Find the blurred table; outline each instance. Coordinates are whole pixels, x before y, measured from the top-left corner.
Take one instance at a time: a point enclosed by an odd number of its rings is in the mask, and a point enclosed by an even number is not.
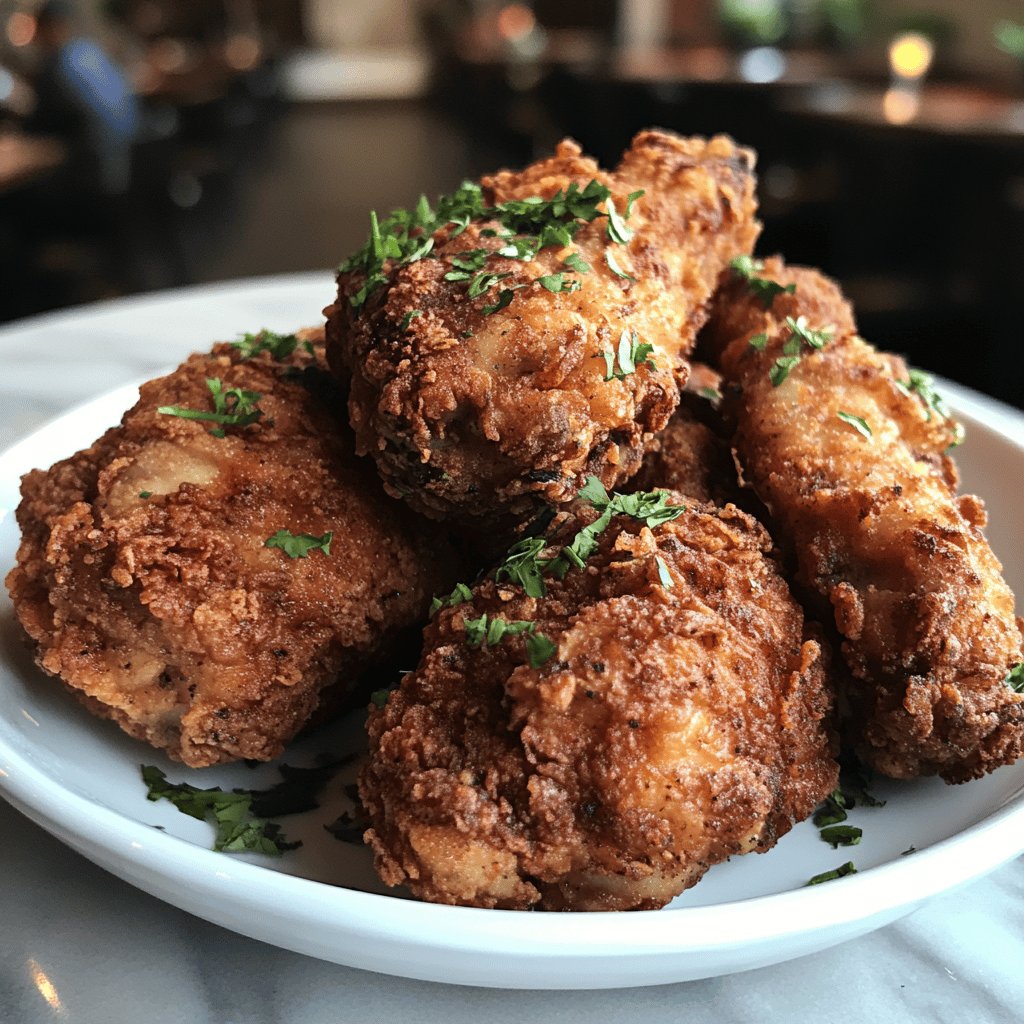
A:
[[[927,84],[917,93],[908,90],[852,87],[846,84],[822,84],[784,102],[785,112],[815,120],[885,131],[895,130],[962,140],[988,140],[1024,144],[1024,101],[1006,94],[970,86],[939,83]]]
[[[326,1024],[412,1020],[426,1024],[519,1024],[525,1017],[570,1024],[640,1019],[647,1024],[740,1024],[753,1018],[799,1024],[861,1019],[897,1024],[955,1021],[991,1024],[1024,1020],[1024,859],[1019,858],[983,880],[929,902],[912,916],[835,948],[780,965],[721,978],[642,989],[590,991],[476,990],[389,977],[322,962],[241,937],[162,903],[92,865],[0,800],[0,896],[5,940],[0,945],[0,1020],[7,1024]],[[312,321],[334,290],[330,273],[233,283],[135,298],[15,323],[0,330],[0,353],[6,369],[0,384],[0,446],[88,397],[156,372],[210,341],[263,325],[281,331]],[[1006,429],[1024,437],[1024,417],[990,402]]]
[[[59,139],[48,137],[36,137],[17,131],[0,132],[0,195],[33,182],[61,165],[66,157],[66,149]]]

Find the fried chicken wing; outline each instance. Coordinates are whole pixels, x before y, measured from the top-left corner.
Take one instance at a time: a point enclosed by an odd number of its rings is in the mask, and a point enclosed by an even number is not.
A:
[[[803,615],[765,551],[771,543],[761,526],[737,509],[692,504],[675,520],[604,512],[579,501],[554,529],[543,557],[594,547],[583,565],[546,575],[545,595],[532,597],[500,571],[473,589],[470,601],[442,609],[427,628],[421,664],[369,719],[370,755],[360,778],[360,795],[373,826],[367,833],[382,879],[433,902],[514,909],[606,910],[659,907],[699,880],[709,866],[735,854],[767,850],[835,786],[838,772],[832,754],[822,650],[805,630]],[[630,496],[625,499],[666,501],[665,496]]]
[[[755,219],[753,155],[722,136],[707,141],[648,131],[638,134],[615,172],[604,172],[571,141],[561,142],[555,155],[517,172],[503,171],[413,214],[396,213],[376,229],[366,247],[341,267],[336,304],[327,309],[329,358],[343,376],[351,375],[350,414],[360,453],[374,455],[386,488],[429,516],[482,519],[526,515],[540,502],[569,502],[591,473],[610,487],[635,472],[653,435],[667,424],[688,371],[687,360],[718,275],[730,258],[750,250],[760,227]]]
[[[719,294],[704,342],[722,369],[727,413],[735,419],[734,443],[744,475],[772,511],[777,539],[796,558],[797,580],[816,600],[821,615],[834,618],[852,680],[847,687],[848,729],[861,757],[878,770],[896,778],[936,774],[953,783],[973,778],[1018,758],[1024,750],[1024,698],[1005,685],[1010,668],[1022,660],[1021,620],[1015,618],[1013,597],[982,531],[986,521],[981,499],[956,493],[956,471],[946,449],[958,440],[957,430],[927,378],[896,357],[876,351],[857,336],[852,311],[835,285],[815,271],[792,268],[770,259],[756,279],[792,287],[792,294],[734,275]]]
[[[195,355],[168,376],[142,385],[139,403],[90,448],[25,478],[18,518],[23,534],[17,565],[6,579],[18,617],[35,646],[38,663],[95,712],[184,763],[195,767],[242,758],[270,759],[315,715],[324,715],[343,698],[358,674],[403,630],[418,623],[430,593],[453,582],[452,555],[442,538],[426,538],[410,521],[405,508],[383,495],[373,472],[355,461],[348,426],[337,419],[338,399],[319,344],[275,358],[266,350],[245,358],[243,349],[224,343],[206,355]],[[220,405],[227,420],[195,419]]]

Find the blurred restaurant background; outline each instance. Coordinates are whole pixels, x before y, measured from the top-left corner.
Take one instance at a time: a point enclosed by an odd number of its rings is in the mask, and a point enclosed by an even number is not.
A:
[[[325,0],[0,0],[0,321],[98,299],[223,279],[334,267],[366,237],[368,210],[407,206],[500,166],[522,166],[569,134],[610,165],[638,129],[656,124],[685,133],[727,133],[758,150],[763,233],[759,251],[823,267],[856,302],[862,333],[878,345],[906,353],[912,361],[1024,408],[1024,0]]]

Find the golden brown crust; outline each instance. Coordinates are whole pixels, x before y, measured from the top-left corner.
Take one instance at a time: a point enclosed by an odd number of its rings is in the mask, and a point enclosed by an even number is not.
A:
[[[497,221],[475,222],[459,233],[447,227],[435,233],[432,257],[402,266],[385,263],[387,282],[357,311],[348,300],[366,281],[361,271],[340,274],[338,302],[327,309],[330,359],[342,375],[351,374],[350,414],[360,452],[374,455],[386,487],[428,515],[481,519],[528,514],[539,500],[558,504],[570,500],[591,473],[610,487],[634,473],[652,436],[668,422],[687,374],[686,357],[706,316],[706,306],[719,272],[731,257],[749,250],[757,235],[751,154],[721,136],[706,142],[649,130],[638,135],[615,172],[604,172],[568,140],[550,157],[519,172],[502,172],[482,180],[484,200],[488,205],[533,196],[551,197],[574,182],[582,189],[593,179],[608,187],[621,213],[629,193],[643,189],[628,222],[635,235],[628,246],[608,243],[604,215],[581,227],[571,248],[546,247],[531,261],[489,257],[486,270],[510,275],[480,298],[469,298],[466,282],[446,282],[451,257],[471,250],[499,248],[503,241],[486,234],[502,227]],[[620,379],[606,380],[605,351],[614,351],[625,327],[636,331],[640,341],[654,345],[653,362]],[[568,270],[562,260],[574,250],[590,265],[578,291],[553,294],[536,282],[539,277]],[[483,305],[495,301],[501,288],[516,289],[509,307],[484,316]],[[636,281],[614,275],[605,260],[607,250]]]
[[[851,311],[835,284],[814,271],[787,267],[772,259],[762,275],[796,287],[795,295],[779,295],[767,311],[740,280],[729,280],[720,294],[706,340],[726,379],[727,411],[736,419],[735,445],[745,476],[772,511],[779,541],[796,555],[799,583],[817,598],[821,612],[834,618],[853,679],[848,695],[852,714],[850,730],[861,757],[881,772],[898,778],[937,773],[952,783],[974,778],[1019,757],[1024,749],[1024,696],[1014,694],[1003,682],[1012,665],[1022,660],[1021,632],[1014,615],[1012,595],[982,531],[986,521],[980,499],[956,494],[956,469],[946,452],[955,437],[951,422],[900,383],[910,378],[902,359],[877,352],[857,337]],[[791,332],[783,320],[803,315],[812,329],[830,327],[833,337],[819,353],[806,348],[784,382],[775,388],[768,376]],[[863,419],[872,433],[868,439],[838,413]],[[761,350],[748,340],[761,332],[768,340]]]
[[[315,396],[312,388],[334,390],[318,344],[315,356],[300,348],[282,365],[265,353],[243,363],[233,345],[217,345],[210,355],[195,355],[169,376],[142,385],[139,403],[93,446],[47,470],[26,475],[18,518],[23,534],[17,565],[6,579],[18,617],[35,645],[42,669],[59,677],[95,713],[114,719],[124,730],[194,767],[242,758],[273,759],[326,700],[336,703],[361,671],[401,629],[415,624],[430,593],[447,582],[444,542],[427,540],[410,525],[405,510],[382,495],[372,470],[356,464],[345,425]],[[211,437],[210,425],[156,412],[161,405],[211,409],[207,377],[260,394],[261,421],[248,427],[229,427],[224,438]],[[280,529],[317,536],[333,530],[331,553],[293,559],[263,542]]]
[[[406,884],[424,900],[488,907],[610,910],[659,907],[699,879],[710,864],[749,850],[767,850],[835,786],[837,776],[826,719],[831,704],[819,644],[804,633],[802,613],[764,551],[770,543],[762,527],[733,507],[692,506],[681,518],[653,529],[621,516],[612,520],[584,569],[569,571],[562,582],[549,576],[547,597],[529,599],[518,586],[487,580],[474,589],[472,602],[441,611],[427,628],[421,665],[369,720],[370,758],[361,775],[360,793],[373,825],[368,835],[381,877],[390,884]],[[529,667],[524,637],[515,635],[483,649],[467,645],[466,621],[486,613],[509,621],[529,620],[558,646],[555,655],[537,669]],[[580,503],[554,534],[557,545],[598,514]],[[662,583],[657,557],[671,577],[671,588]]]

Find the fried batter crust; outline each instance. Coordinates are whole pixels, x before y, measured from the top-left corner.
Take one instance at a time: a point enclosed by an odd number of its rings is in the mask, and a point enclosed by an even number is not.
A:
[[[441,611],[427,628],[421,664],[369,719],[370,757],[361,774],[360,794],[373,826],[367,833],[381,877],[391,885],[405,884],[420,898],[443,903],[516,909],[606,910],[660,907],[700,878],[710,865],[738,853],[767,850],[835,786],[837,777],[827,721],[830,705],[820,646],[805,633],[803,615],[765,551],[771,543],[762,527],[737,509],[699,505],[653,530],[622,516],[614,518],[584,569],[548,581],[549,593],[541,599],[527,598],[519,587],[487,580],[474,589],[472,602]],[[509,636],[482,650],[467,645],[465,622],[484,614],[528,621],[558,645],[556,654],[537,669],[530,668],[523,636]],[[553,537],[560,545],[597,516],[592,507],[577,505]],[[658,556],[671,576],[671,588],[660,581]]]
[[[550,198],[574,182],[582,189],[593,179],[608,187],[621,214],[628,194],[643,189],[627,223],[636,234],[627,246],[609,243],[605,216],[583,225],[571,248],[547,247],[531,261],[489,257],[486,270],[510,275],[479,298],[469,299],[466,283],[445,281],[451,258],[472,249],[498,249],[504,241],[483,234],[502,229],[498,221],[475,222],[459,234],[445,227],[434,234],[433,257],[403,266],[385,263],[388,281],[357,311],[348,300],[365,282],[359,271],[339,275],[337,303],[327,309],[329,357],[343,377],[351,373],[350,414],[360,453],[375,456],[385,487],[431,517],[458,516],[465,520],[526,515],[541,500],[556,504],[569,501],[591,473],[610,487],[634,474],[653,435],[667,424],[688,371],[687,359],[718,275],[731,257],[750,250],[760,227],[755,219],[753,154],[723,137],[683,139],[663,132],[639,133],[614,173],[603,171],[571,141],[561,142],[554,156],[517,172],[503,171],[481,181],[487,205],[534,196]],[[639,340],[654,345],[653,362],[620,379],[606,380],[605,352],[614,352],[624,327],[637,331]],[[581,289],[552,295],[536,279],[568,270],[562,260],[576,250],[591,270],[577,275]],[[503,288],[516,289],[510,306],[488,316],[481,311]],[[607,251],[632,278],[617,276],[605,261]]]
[[[210,355],[194,355],[171,375],[142,385],[139,403],[91,447],[51,467],[26,474],[18,517],[23,536],[17,563],[7,579],[18,618],[35,645],[39,666],[62,681],[90,710],[194,768],[242,758],[271,759],[315,713],[323,715],[343,698],[360,671],[404,628],[416,623],[432,590],[451,584],[451,555],[443,541],[426,538],[411,525],[405,510],[382,494],[373,472],[356,463],[347,426],[336,419],[337,399],[320,344],[313,356],[300,348],[282,365],[265,353],[243,363],[233,345],[217,345]],[[263,419],[248,427],[228,427],[224,439],[211,436],[211,425],[156,412],[160,405],[212,409],[206,380],[259,393]],[[295,560],[263,543],[280,529],[319,536],[333,530],[330,557],[317,550]],[[312,392],[325,388],[333,395],[325,405]]]
[[[767,311],[740,280],[730,280],[720,292],[705,338],[710,355],[718,357],[725,382],[727,412],[736,420],[734,443],[745,476],[772,510],[779,541],[795,555],[798,582],[816,597],[820,614],[834,617],[850,672],[848,729],[861,757],[879,771],[896,778],[936,774],[951,782],[963,782],[1017,759],[1024,748],[1024,697],[1011,692],[1004,681],[1011,666],[1022,660],[1021,620],[1014,617],[1014,600],[982,531],[986,521],[982,500],[972,495],[956,496],[956,470],[946,451],[954,439],[950,422],[898,382],[910,380],[902,359],[876,351],[857,336],[852,311],[835,284],[813,270],[786,268],[779,260],[768,260],[763,276],[797,287],[794,295],[781,294]],[[773,387],[768,375],[791,332],[783,319],[804,315],[812,329],[831,327],[833,337],[819,353],[806,350],[783,384]],[[862,418],[872,433],[868,439],[838,413]],[[760,351],[748,343],[759,332],[768,342]]]

